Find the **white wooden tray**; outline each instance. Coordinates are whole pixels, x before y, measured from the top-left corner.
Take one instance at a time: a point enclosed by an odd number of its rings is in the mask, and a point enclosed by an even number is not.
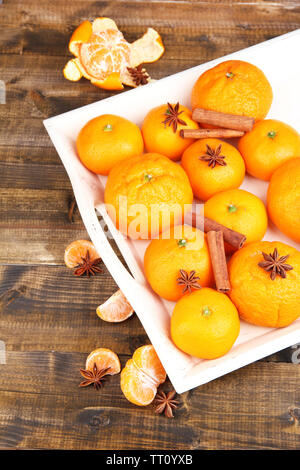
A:
[[[300,29],[293,32],[260,44],[173,75],[155,82],[94,103],[43,121],[70,178],[81,216],[91,239],[109,271],[135,310],[159,356],[175,389],[179,393],[189,390],[300,341],[300,318],[291,325],[282,329],[273,329],[254,326],[242,322],[240,335],[234,346],[228,354],[216,360],[200,360],[180,352],[171,341],[169,335],[169,322],[174,303],[163,300],[153,293],[144,277],[143,270],[143,254],[149,241],[136,241],[126,240],[116,229],[105,212],[103,201],[104,189],[106,178],[91,173],[81,164],[76,154],[75,143],[78,132],[85,123],[96,116],[106,113],[116,114],[129,119],[140,125],[147,112],[155,106],[168,102],[177,102],[189,106],[191,89],[199,74],[224,60],[231,59],[239,59],[251,62],[262,69],[271,83],[274,94],[274,100],[268,116],[285,121],[300,131],[300,61],[294,59],[299,55],[300,45]],[[96,210],[100,212],[106,222],[132,273],[129,273],[115,254],[97,217]],[[259,196],[265,201],[267,183],[247,176],[241,187]],[[264,239],[281,241],[300,248],[271,225]]]

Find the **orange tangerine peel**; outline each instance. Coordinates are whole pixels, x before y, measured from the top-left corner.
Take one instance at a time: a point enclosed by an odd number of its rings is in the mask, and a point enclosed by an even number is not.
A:
[[[154,62],[160,58],[164,51],[164,47],[160,36],[157,31],[149,27],[142,37],[130,44],[124,37],[114,21],[109,18],[101,17],[95,19],[93,23],[84,20],[72,34],[69,44],[69,50],[76,58],[68,61],[63,70],[64,77],[71,81],[77,81],[84,77],[92,82],[91,83],[101,88],[113,90],[119,90],[123,89],[123,84],[133,87],[138,86],[127,68],[134,68],[143,63],[149,62]],[[152,81],[149,76],[148,81]]]
[[[166,373],[152,345],[147,345],[139,348],[135,351],[131,359],[129,359],[121,373],[121,389],[127,400],[136,405],[141,406],[146,406],[152,402],[156,395],[158,386],[166,380]]]
[[[96,312],[99,317],[103,320],[109,322],[120,322],[124,321],[128,318],[135,312],[124,295],[121,290],[118,290],[107,300],[102,304],[97,307]]]

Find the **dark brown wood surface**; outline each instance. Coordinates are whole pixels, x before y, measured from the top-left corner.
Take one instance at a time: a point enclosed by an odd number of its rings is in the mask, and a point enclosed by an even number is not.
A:
[[[95,308],[116,290],[116,286],[104,267],[102,274],[92,279],[76,278],[64,267],[63,256],[65,246],[74,239],[87,237],[77,212],[72,224],[67,220],[68,206],[72,197],[71,185],[42,124],[42,119],[92,102],[114,94],[95,88],[83,79],[78,83],[70,83],[63,78],[62,69],[69,56],[67,45],[71,33],[82,20],[102,16],[113,17],[129,41],[135,40],[151,25],[161,33],[167,50],[161,60],[147,67],[153,78],[159,78],[293,30],[300,27],[300,0],[262,1],[154,1],[4,0],[0,5],[0,79],[6,84],[6,104],[0,104],[0,338],[6,345],[6,364],[0,364],[0,448],[56,449],[295,449],[300,447],[300,366],[300,347],[290,348],[180,396],[180,406],[174,421],[155,415],[151,405],[145,408],[133,406],[122,396],[118,376],[110,378],[100,392],[89,389],[79,390],[80,375],[78,371],[84,364],[86,356],[94,347],[109,347],[119,354],[122,366],[137,347],[149,341],[136,315],[120,325],[104,323],[95,315]]]

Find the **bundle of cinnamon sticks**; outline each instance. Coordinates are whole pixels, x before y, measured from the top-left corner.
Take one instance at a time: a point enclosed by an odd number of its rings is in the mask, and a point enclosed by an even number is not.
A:
[[[192,119],[197,122],[218,127],[214,129],[207,129],[203,128],[199,129],[181,129],[180,134],[182,138],[193,138],[197,139],[204,138],[230,138],[243,136],[245,132],[248,132],[252,130],[254,123],[254,118],[245,116],[229,114],[216,111],[199,108],[195,108],[192,114]]]
[[[185,215],[185,223],[201,230],[207,233],[207,240],[212,264],[215,280],[217,290],[224,293],[229,291],[231,288],[229,280],[225,251],[224,241],[236,249],[241,249],[246,240],[246,236],[214,221],[214,220],[199,215],[194,212],[190,212]]]

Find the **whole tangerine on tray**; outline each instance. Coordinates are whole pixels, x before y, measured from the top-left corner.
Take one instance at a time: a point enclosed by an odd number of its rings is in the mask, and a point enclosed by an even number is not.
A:
[[[229,351],[235,342],[239,334],[240,328],[240,323],[238,313],[236,308],[229,298],[224,294],[209,288],[202,288],[202,289],[180,299],[176,304],[171,317],[171,337],[177,347],[186,353],[202,359],[214,359],[224,355]]]
[[[149,153],[129,158],[115,165],[109,174],[105,189],[105,201],[108,213],[120,231],[127,234],[132,238],[153,238],[163,230],[168,228],[176,223],[181,223],[186,212],[190,210],[193,197],[192,190],[187,175],[181,167],[163,155]]]
[[[232,289],[228,294],[237,308],[242,319],[253,324],[268,327],[283,327],[290,324],[299,317],[300,293],[300,252],[294,248],[278,241],[271,242],[263,241],[250,244],[236,252],[232,257],[228,264],[230,281]]]
[[[267,206],[270,217],[274,224],[286,235],[300,244],[300,158],[295,158],[290,160],[289,160],[279,167],[272,175],[268,189],[267,198]]]
[[[171,236],[162,234],[160,239],[151,241],[146,250],[144,257],[144,268],[146,277],[153,290],[162,297],[168,300],[176,301],[185,294],[200,288],[202,286],[213,286],[213,275],[212,266],[205,234],[198,229],[187,226],[177,227],[181,229],[180,238],[171,233]]]
[[[204,205],[204,215],[229,228],[246,236],[246,240],[245,245],[255,241],[260,241],[264,236],[266,232],[268,224],[268,218],[266,209],[264,204],[259,197],[247,191],[240,189],[233,189],[231,190],[223,191],[216,194],[206,201]]]
[[[146,148],[148,152],[153,152],[162,154],[173,160],[179,160],[183,152],[190,144],[194,142],[194,139],[186,139],[180,136],[180,130],[185,128],[196,129],[199,127],[197,123],[192,120],[190,109],[178,103],[176,104],[166,103],[151,109],[145,117],[142,127],[142,132]]]
[[[195,196],[200,199],[205,201],[218,192],[239,187],[243,180],[245,175],[245,165],[242,157],[238,150],[233,145],[218,139],[207,138],[209,139],[200,139],[188,147],[183,154],[181,163],[188,176]]]
[[[144,146],[142,135],[138,126],[132,122],[122,117],[109,114],[104,114],[89,121],[80,131],[76,140],[76,144],[78,155],[82,163],[90,170],[98,174],[107,175],[113,166],[123,160],[142,153]]]
[[[139,406],[145,406],[151,403],[154,399],[156,395],[158,386],[166,380],[166,373],[152,345],[146,345],[137,349],[134,353],[131,359],[127,361],[125,366],[121,373],[121,389],[126,398],[132,403]]]
[[[192,108],[202,108],[227,113],[252,117],[256,120],[262,119],[267,115],[272,103],[273,95],[271,86],[263,72],[259,68],[252,64],[244,61],[236,60],[224,61],[200,75],[192,90],[191,100]]]
[[[260,179],[268,181],[271,177],[273,172],[286,161],[296,157],[300,157],[300,136],[298,132],[290,126],[280,121],[272,119],[268,119],[255,123],[253,129],[239,139],[238,148],[244,159],[247,172],[251,175]]]

